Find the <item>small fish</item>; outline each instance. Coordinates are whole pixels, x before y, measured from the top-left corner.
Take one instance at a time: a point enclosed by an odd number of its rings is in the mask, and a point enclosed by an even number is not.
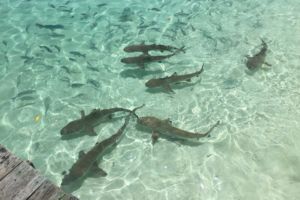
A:
[[[80,83],[72,83],[70,86],[73,88],[78,88],[83,86],[86,84]]]
[[[90,65],[88,65],[87,68],[88,69],[91,71],[99,72],[101,71],[97,68]]]
[[[45,110],[44,108],[45,112],[44,110],[44,115],[46,115],[50,107],[51,103],[51,99],[48,95],[44,100],[43,103],[44,101],[44,106]]]
[[[13,100],[14,100],[23,96],[30,95],[37,92],[35,91],[37,90],[29,89],[31,90],[26,90],[19,93],[14,97],[10,98]]]
[[[76,56],[85,58],[86,56],[86,55],[81,53],[77,51],[70,51],[69,53]]]
[[[37,99],[35,97],[31,96],[24,96],[17,98],[22,101],[31,101]]]
[[[87,83],[92,85],[96,88],[99,88],[100,87],[100,83],[97,81],[92,79],[88,79],[87,82]]]
[[[103,4],[98,4],[97,7],[100,8],[107,5],[106,3],[101,3]]]
[[[54,52],[48,47],[43,45],[38,46],[43,49],[44,49],[50,53]]]
[[[52,46],[59,52],[61,51],[61,48],[59,46],[55,45]]]
[[[52,4],[48,4],[48,6],[55,9],[56,7]]]
[[[72,71],[68,68],[69,67],[63,66],[60,68],[66,71],[66,73],[70,74],[71,72]]]
[[[157,8],[153,7],[155,8],[148,9],[150,10],[160,12],[161,10]]]
[[[52,33],[48,35],[51,37],[58,38],[63,38],[66,36],[63,34],[61,34],[53,32]]]

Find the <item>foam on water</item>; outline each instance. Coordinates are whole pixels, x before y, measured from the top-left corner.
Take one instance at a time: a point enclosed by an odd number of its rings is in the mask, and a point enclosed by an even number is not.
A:
[[[297,0],[239,1],[156,0],[144,3],[134,0],[121,1],[113,0],[102,3],[95,1],[84,2],[78,1],[18,1],[8,0],[0,2],[0,109],[1,113],[0,130],[0,142],[22,158],[32,160],[39,171],[60,186],[63,171],[68,170],[77,159],[79,151],[91,148],[95,143],[109,137],[121,126],[123,120],[117,120],[97,126],[98,137],[85,136],[69,140],[61,140],[59,130],[70,121],[80,117],[80,109],[88,112],[95,108],[126,107],[132,108],[145,103],[145,107],[137,112],[141,116],[152,115],[163,119],[170,118],[175,126],[195,132],[204,132],[219,119],[222,123],[212,132],[211,137],[201,139],[201,145],[192,146],[161,138],[155,146],[151,145],[150,133],[137,128],[133,120],[126,130],[125,136],[115,150],[105,156],[100,165],[109,175],[103,178],[88,178],[74,194],[84,200],[107,199],[293,199],[299,199],[300,175],[300,144],[300,92],[299,49],[300,37],[300,5]],[[160,43],[180,47],[184,44],[187,48],[186,54],[179,54],[161,63],[150,63],[144,72],[134,66],[123,65],[119,59],[130,55],[122,50],[128,44],[142,43]],[[147,90],[144,84],[147,80],[177,73],[182,74],[197,71],[204,62],[205,71],[190,83],[174,86],[175,94],[167,94],[157,90]],[[262,69],[253,74],[248,72],[245,65],[245,55],[255,54],[260,49],[261,37],[268,43],[267,61],[273,66]],[[64,25],[63,29],[50,30],[39,27],[35,24]]]

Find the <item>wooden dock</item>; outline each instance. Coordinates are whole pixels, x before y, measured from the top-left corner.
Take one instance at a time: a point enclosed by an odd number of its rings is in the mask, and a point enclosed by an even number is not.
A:
[[[78,198],[64,192],[40,174],[40,172],[33,167],[30,162],[24,161],[14,155],[10,152],[4,147],[0,143],[0,200],[78,200]]]

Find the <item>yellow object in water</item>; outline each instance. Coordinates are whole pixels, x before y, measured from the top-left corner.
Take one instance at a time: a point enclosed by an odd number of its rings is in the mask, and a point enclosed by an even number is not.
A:
[[[41,114],[40,116],[39,114],[35,116],[34,119],[34,120],[36,123],[40,121],[41,119]]]

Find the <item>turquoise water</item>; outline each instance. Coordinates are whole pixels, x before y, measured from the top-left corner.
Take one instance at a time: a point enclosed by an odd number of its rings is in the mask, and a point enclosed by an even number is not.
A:
[[[156,0],[143,3],[134,0],[120,1],[50,1],[27,1],[1,0],[0,5],[0,107],[1,113],[0,130],[0,143],[22,158],[32,160],[35,166],[48,178],[60,186],[63,171],[68,170],[77,159],[79,151],[90,149],[95,143],[109,137],[121,126],[124,120],[117,120],[97,126],[97,137],[84,136],[69,140],[62,140],[59,132],[68,122],[80,118],[80,110],[90,111],[95,108],[125,107],[130,109],[145,103],[145,107],[138,111],[139,116],[153,115],[162,119],[170,118],[175,126],[190,131],[205,131],[219,119],[222,123],[212,132],[211,137],[201,139],[199,146],[181,145],[176,142],[162,138],[152,147],[151,134],[136,128],[136,122],[132,120],[126,130],[125,135],[117,147],[102,159],[100,166],[108,172],[108,177],[86,179],[81,188],[72,193],[84,200],[109,199],[188,199],[192,200],[205,199],[300,199],[300,133],[300,46],[300,4],[298,0],[268,0],[262,1],[242,0],[238,1],[222,0],[201,1],[193,0]],[[148,64],[145,72],[119,62],[122,58],[130,55],[122,50],[129,44],[137,44],[143,42],[178,46],[186,45],[186,54],[181,53],[163,62]],[[175,94],[147,90],[144,84],[147,80],[177,73],[190,73],[198,70],[204,62],[206,68],[200,77],[174,88]],[[261,37],[269,46],[266,59],[272,65],[250,74],[245,65],[245,55],[253,55],[260,49]],[[53,31],[37,27],[36,23],[51,25],[59,24],[65,27]],[[73,51],[79,52],[82,56],[69,53]]]

